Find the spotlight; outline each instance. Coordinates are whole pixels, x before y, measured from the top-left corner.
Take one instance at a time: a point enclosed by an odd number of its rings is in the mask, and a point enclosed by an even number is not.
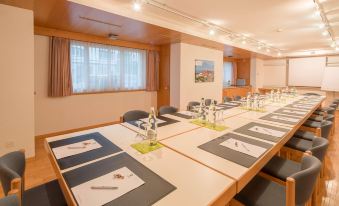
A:
[[[211,29],[209,31],[209,35],[213,36],[214,34],[215,36],[215,30]]]
[[[135,1],[133,4],[133,9],[136,11],[140,11],[141,10],[141,6],[140,2]]]
[[[242,44],[246,44],[247,43],[246,40],[242,40]]]
[[[269,47],[268,49],[267,47],[266,52],[268,52],[269,54],[270,50]]]
[[[326,36],[330,33],[326,30],[322,32],[323,37],[324,36]]]
[[[321,29],[325,28],[325,24],[323,23],[319,25],[320,30]]]
[[[339,51],[339,47],[336,47],[335,50],[338,51]]]
[[[332,42],[331,45],[332,48],[336,47],[336,42]]]
[[[278,52],[278,56],[281,56],[282,55],[281,52]]]

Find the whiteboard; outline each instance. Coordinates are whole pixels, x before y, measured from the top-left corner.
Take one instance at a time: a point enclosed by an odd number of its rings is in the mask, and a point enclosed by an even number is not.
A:
[[[291,86],[302,86],[321,87],[323,74],[326,64],[326,57],[310,57],[308,58],[293,58],[289,59],[289,74],[288,78],[290,87]]]
[[[339,66],[337,67],[326,67],[324,73],[322,81],[321,90],[332,91],[339,91]]]

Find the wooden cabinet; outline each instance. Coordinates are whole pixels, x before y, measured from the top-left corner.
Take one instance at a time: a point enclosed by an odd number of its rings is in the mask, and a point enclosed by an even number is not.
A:
[[[223,97],[227,96],[233,98],[235,96],[242,96],[242,97],[247,95],[248,92],[252,92],[252,87],[250,86],[246,86],[242,87],[228,87],[223,89]]]

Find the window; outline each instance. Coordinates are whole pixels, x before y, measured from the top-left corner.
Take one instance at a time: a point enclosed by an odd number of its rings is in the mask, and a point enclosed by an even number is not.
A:
[[[224,87],[230,86],[232,81],[233,66],[231,62],[224,62],[223,67],[224,72],[223,79],[223,83]]]
[[[73,89],[74,93],[98,92],[105,91],[134,90],[146,89],[146,51],[144,50],[134,49],[112,46],[76,41],[71,41],[71,50],[70,54],[71,64],[71,70]]]

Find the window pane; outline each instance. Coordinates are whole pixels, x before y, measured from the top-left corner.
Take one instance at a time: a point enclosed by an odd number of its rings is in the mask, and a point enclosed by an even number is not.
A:
[[[71,67],[73,86],[73,92],[77,93],[105,91],[124,90],[128,90],[145,89],[146,85],[145,83],[146,79],[146,53],[144,50],[134,49],[89,43],[84,42],[72,41],[71,44]]]
[[[223,83],[224,87],[229,86],[231,85],[232,77],[233,70],[233,66],[231,62],[224,62],[223,68],[224,72],[223,79]]]

